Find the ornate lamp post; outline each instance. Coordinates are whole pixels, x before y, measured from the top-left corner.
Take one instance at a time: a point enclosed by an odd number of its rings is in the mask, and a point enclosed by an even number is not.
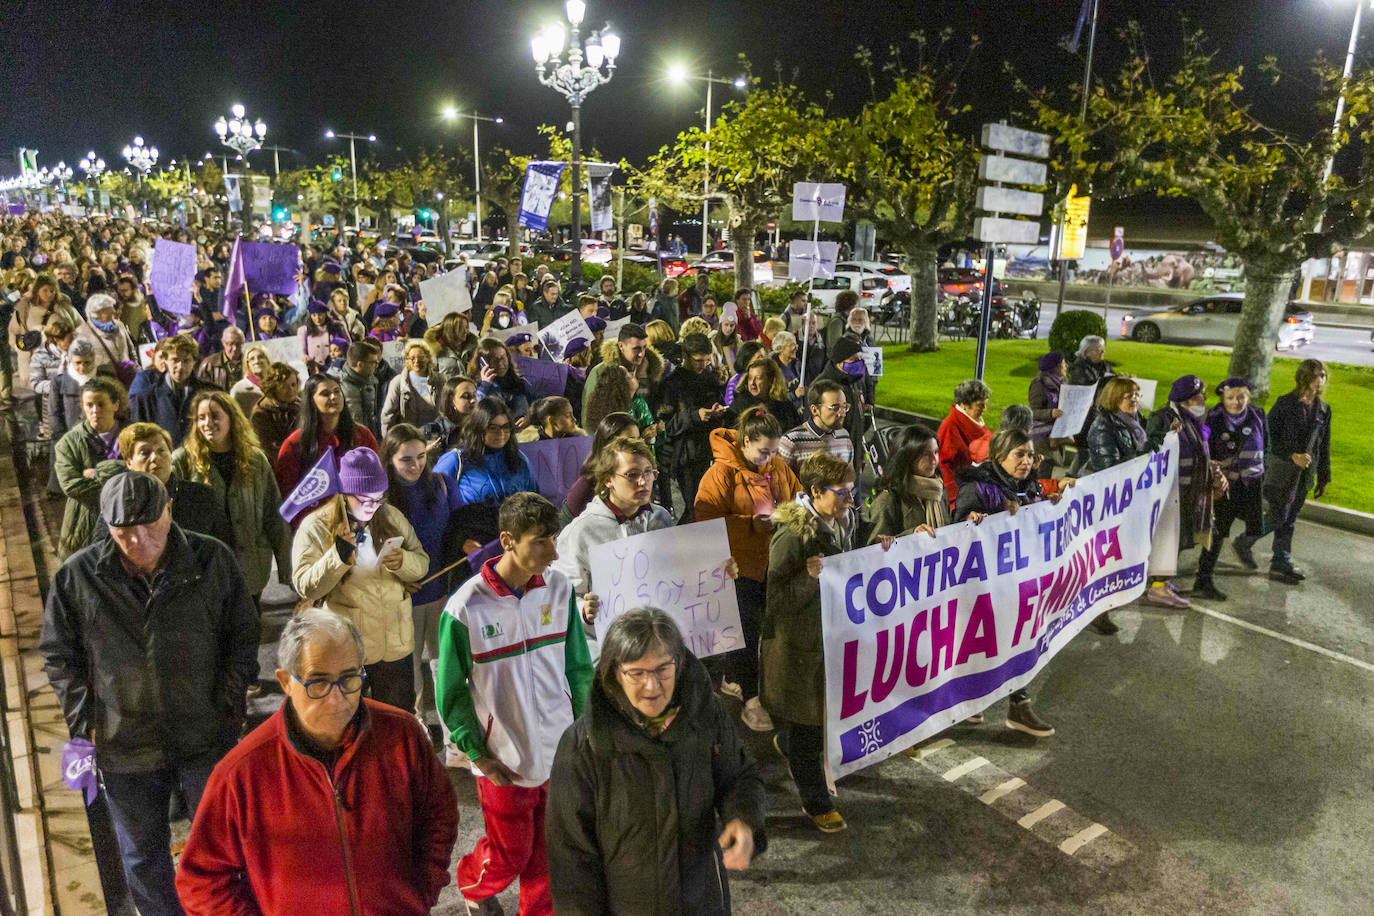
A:
[[[227,119],[221,115],[212,127],[223,143],[241,156],[261,148],[267,132],[267,126],[260,118],[250,123],[246,116],[244,105],[236,104],[231,107],[231,117]]]
[[[98,182],[101,175],[106,169],[106,164],[103,158],[98,157],[92,149],[86,156],[82,158],[78,164],[81,169],[86,173],[88,180]]]
[[[158,150],[156,146],[150,147],[145,146],[142,136],[135,136],[132,144],[124,147],[122,154],[132,167],[137,170],[145,177],[155,164],[158,157]]]

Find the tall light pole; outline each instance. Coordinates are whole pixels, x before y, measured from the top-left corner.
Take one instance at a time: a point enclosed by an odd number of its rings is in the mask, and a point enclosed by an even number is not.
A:
[[[709,242],[709,219],[710,173],[709,169],[710,137],[712,126],[712,89],[714,84],[730,85],[737,89],[746,88],[747,82],[742,76],[734,79],[715,78],[709,67],[705,76],[689,74],[684,67],[678,65],[669,69],[669,79],[681,85],[691,80],[704,81],[706,85],[705,132],[705,151],[702,216],[702,256],[707,254]]]
[[[137,172],[144,178],[158,160],[158,150],[156,146],[151,147],[145,146],[143,136],[135,136],[132,143],[123,148],[122,155]]]
[[[345,132],[337,132],[331,129],[326,131],[325,137],[329,139],[342,138],[349,138],[350,148],[350,160],[352,175],[354,206],[354,223],[355,229],[360,235],[361,229],[358,202],[358,191],[356,161],[356,150],[355,145],[357,140],[365,140],[369,142],[375,142],[377,137],[373,134],[364,135]]]
[[[98,157],[92,149],[88,154],[79,161],[78,165],[86,174],[88,179],[98,183],[101,175],[106,169],[106,164],[103,158]]]
[[[213,124],[213,129],[224,145],[232,149],[242,157],[262,147],[267,131],[267,126],[260,118],[251,123],[246,116],[244,105],[235,104],[231,107],[230,118],[221,117]]]
[[[298,151],[292,148],[283,147],[275,145],[268,145],[264,144],[261,149],[267,149],[273,151],[274,167],[274,177],[278,176],[280,171],[279,158],[279,152],[284,151],[296,154]]]
[[[565,10],[572,35],[564,61],[565,36],[562,25],[554,25],[531,39],[531,49],[540,83],[563,94],[571,104],[574,136],[572,190],[572,249],[570,271],[572,280],[580,282],[582,277],[581,256],[581,156],[580,111],[583,101],[595,88],[608,82],[613,75],[621,43],[619,36],[612,32],[609,25],[592,32],[585,45],[585,53],[579,37],[579,30],[585,14],[585,3],[581,0],[565,0]]]
[[[442,113],[445,120],[454,121],[465,118],[473,121],[474,173],[476,209],[476,220],[475,235],[478,242],[482,241],[482,220],[480,196],[479,122],[484,121],[496,124],[502,124],[504,119],[498,116],[492,117],[479,115],[475,112],[469,113],[462,112],[454,106],[447,106]]]

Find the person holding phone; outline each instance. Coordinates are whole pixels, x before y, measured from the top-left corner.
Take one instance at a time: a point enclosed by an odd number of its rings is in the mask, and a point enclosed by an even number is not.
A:
[[[412,656],[415,639],[410,587],[426,574],[430,561],[414,529],[401,510],[386,502],[390,481],[377,453],[369,448],[356,448],[343,455],[338,466],[338,492],[304,519],[294,538],[292,553],[293,585],[302,598],[350,619],[363,636],[368,684],[373,699],[410,711],[416,706]]]
[[[672,469],[683,495],[684,509],[678,521],[683,524],[693,520],[697,488],[713,460],[712,447],[709,437],[714,430],[731,423],[733,416],[724,405],[723,383],[716,369],[712,344],[703,333],[687,333],[682,342],[682,365],[668,378],[661,416],[667,423],[666,435],[672,446]]]

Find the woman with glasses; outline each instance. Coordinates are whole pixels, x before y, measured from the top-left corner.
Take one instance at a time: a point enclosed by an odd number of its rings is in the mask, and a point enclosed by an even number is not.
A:
[[[710,441],[715,459],[697,488],[694,506],[696,521],[724,518],[731,552],[740,566],[736,589],[745,647],[722,657],[727,671],[721,690],[745,701],[741,718],[753,731],[771,731],[772,723],[758,699],[758,639],[765,608],[769,546],[773,528],[772,516],[776,508],[791,501],[802,488],[797,476],[778,453],[781,426],[765,407],[754,407],[742,412],[736,430],[720,429],[711,432]]]
[[[609,627],[584,714],[562,736],[552,767],[546,828],[553,907],[560,913],[639,913],[672,912],[723,916],[731,911],[726,872],[745,870],[767,844],[764,826],[767,798],[759,768],[713,691],[710,677],[701,662],[687,650],[677,625],[661,610],[643,608],[625,612]]]
[[[846,829],[846,823],[831,801],[824,770],[825,676],[819,579],[824,558],[854,549],[856,476],[852,463],[820,451],[806,458],[800,465],[800,495],[776,511],[767,562],[767,605],[760,641],[763,704],[779,727],[773,745],[785,758],[805,812],[819,830],[830,834]],[[882,536],[883,549],[891,548],[893,537]]]
[[[332,377],[316,374],[307,379],[300,401],[300,426],[286,437],[280,448],[275,467],[275,473],[280,493],[284,496],[290,495],[305,474],[314,467],[324,449],[333,449],[336,459],[355,447],[365,447],[377,452],[377,441],[365,425],[356,424],[347,407],[340,381]]]
[[[434,362],[430,347],[421,340],[413,340],[405,344],[403,355],[406,371],[393,378],[388,387],[381,413],[381,429],[384,437],[391,426],[400,423],[423,427],[438,417],[436,406],[438,387],[443,380],[433,370]]]
[[[560,513],[560,526],[566,526],[583,511],[595,496],[595,472],[596,458],[611,441],[620,437],[641,438],[641,429],[633,417],[626,413],[612,413],[603,418],[593,432],[592,445],[588,456],[580,468],[579,475],[570,488]]]
[[[458,447],[443,455],[435,465],[434,472],[447,474],[457,479],[460,493],[465,504],[484,504],[495,510],[508,496],[521,491],[539,492],[529,460],[518,449],[515,437],[515,420],[510,409],[504,401],[495,397],[484,397],[467,417],[459,434]]]
[[[371,698],[411,712],[416,705],[412,658],[415,636],[410,594],[429,569],[429,560],[412,525],[400,510],[386,503],[390,480],[375,450],[357,447],[341,457],[338,470],[338,492],[304,518],[292,542],[293,585],[304,600],[349,618],[362,635]]]

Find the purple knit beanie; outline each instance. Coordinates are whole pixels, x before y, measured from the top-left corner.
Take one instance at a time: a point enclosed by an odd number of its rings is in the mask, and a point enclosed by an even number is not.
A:
[[[362,447],[353,449],[345,454],[340,461],[338,469],[339,493],[356,496],[386,492],[389,486],[388,477],[377,454],[369,448]]]

